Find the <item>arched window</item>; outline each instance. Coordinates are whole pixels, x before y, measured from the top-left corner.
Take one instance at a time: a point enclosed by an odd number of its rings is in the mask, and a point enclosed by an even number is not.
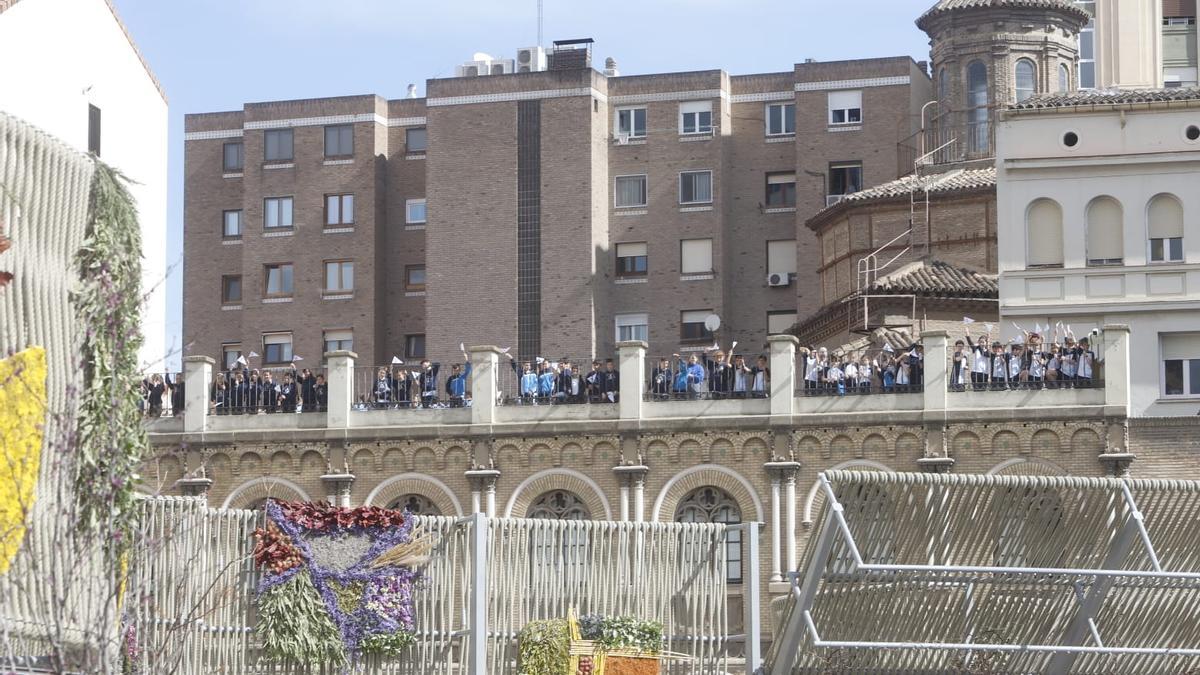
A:
[[[968,152],[983,152],[990,149],[990,133],[989,124],[987,68],[981,61],[972,61],[967,68],[968,145]]]
[[[1086,256],[1088,265],[1114,265],[1123,263],[1123,210],[1121,204],[1113,198],[1105,196],[1094,199],[1088,206],[1086,214]]]
[[[1060,64],[1058,69],[1059,75],[1059,92],[1067,92],[1071,90],[1071,76],[1069,67],[1065,64]]]
[[[418,494],[407,494],[399,497],[388,504],[387,509],[406,510],[413,515],[430,516],[438,516],[442,515],[439,508],[430,499]]]
[[[705,486],[692,491],[680,501],[675,513],[675,522],[698,523],[720,523],[728,525],[741,524],[741,513],[738,504],[727,492],[713,486]],[[726,534],[726,573],[728,583],[742,583],[742,539],[740,530],[729,530]]]
[[[1026,217],[1027,251],[1027,267],[1061,267],[1063,263],[1063,242],[1062,211],[1058,203],[1048,199],[1037,199],[1029,206]]]
[[[940,68],[938,79],[938,95],[939,101],[946,101],[949,95],[949,75],[947,67]]]
[[[587,520],[591,518],[586,505],[578,496],[571,492],[563,490],[555,490],[543,494],[534,501],[530,506],[527,513],[527,518],[559,520]]]
[[[1150,262],[1180,262],[1184,260],[1183,243],[1183,206],[1173,194],[1159,194],[1150,201],[1147,211],[1147,227]]]
[[[1016,64],[1016,102],[1022,102],[1035,94],[1037,86],[1036,67],[1032,61],[1027,59],[1019,59]]]

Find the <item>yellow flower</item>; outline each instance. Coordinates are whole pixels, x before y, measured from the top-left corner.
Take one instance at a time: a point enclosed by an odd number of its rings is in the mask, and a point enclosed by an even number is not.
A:
[[[46,378],[47,370],[45,350],[40,347],[32,347],[0,361],[0,575],[7,571],[20,546],[25,534],[25,524],[33,506],[43,439],[43,430],[46,412]]]

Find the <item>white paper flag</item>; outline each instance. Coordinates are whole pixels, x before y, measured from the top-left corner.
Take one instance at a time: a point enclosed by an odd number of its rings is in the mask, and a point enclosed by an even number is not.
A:
[[[970,317],[963,317],[963,323],[968,325],[971,324],[976,323],[974,319]]]
[[[244,366],[248,366],[248,363],[245,357],[246,356],[239,356],[237,360],[237,364],[238,362]]]
[[[544,358],[542,357],[536,357],[536,363],[539,364],[543,363],[544,362]]]
[[[994,329],[994,325],[990,323],[984,323],[986,331],[990,334]]]
[[[893,347],[889,344],[885,344],[883,348],[883,351],[890,353],[894,353],[894,351]]]
[[[720,349],[719,344],[718,342],[714,342],[714,343],[709,350],[716,351]]]
[[[296,355],[294,355],[291,362],[296,362],[301,361],[304,359],[300,356]]]
[[[466,352],[465,348],[465,344],[464,342],[460,342],[460,351],[464,353]]]
[[[731,354],[735,350],[738,343],[737,341],[733,341],[730,350]]]
[[[253,351],[250,351],[248,356],[250,357],[248,358],[254,358],[259,357],[259,354]]]
[[[394,365],[403,365],[404,361],[395,356],[393,356],[391,362]]]
[[[505,347],[500,350],[500,353],[504,354],[508,354],[510,352],[511,348],[512,347]]]

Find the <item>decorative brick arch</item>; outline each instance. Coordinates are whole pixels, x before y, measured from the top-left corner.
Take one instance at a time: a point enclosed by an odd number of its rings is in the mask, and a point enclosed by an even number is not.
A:
[[[822,505],[826,497],[819,480],[816,480],[810,488],[805,499],[803,511],[802,524],[809,527],[812,523],[813,513]],[[840,463],[824,470],[828,471],[850,469],[855,469],[873,471],[894,472],[891,468],[877,461],[866,459],[856,459]]]
[[[987,475],[1003,474],[1008,475],[1067,475],[1067,471],[1052,461],[1036,457],[1016,457],[1001,462],[987,471]]]
[[[611,507],[601,488],[594,480],[582,473],[568,468],[551,468],[530,475],[515,488],[503,511],[503,517],[524,517],[533,501],[547,492],[554,490],[564,490],[572,492],[582,500],[594,520],[612,520]]]
[[[697,488],[708,486],[720,488],[730,495],[737,502],[745,520],[749,520],[750,510],[746,507],[753,507],[754,520],[761,523],[766,521],[766,517],[761,499],[751,483],[739,473],[727,467],[713,464],[701,464],[682,471],[671,478],[663,487],[656,498],[651,511],[650,521],[673,520],[677,506],[683,498]]]
[[[443,515],[463,516],[463,509],[457,497],[447,485],[434,477],[419,473],[410,472],[393,476],[383,481],[370,492],[364,501],[364,505],[384,506],[397,498],[407,494],[418,494],[428,499],[435,504]]]
[[[261,499],[269,497],[286,500],[311,501],[307,493],[295,483],[278,477],[263,477],[248,481],[240,485],[228,495],[222,504],[222,508],[244,508],[250,504]]]

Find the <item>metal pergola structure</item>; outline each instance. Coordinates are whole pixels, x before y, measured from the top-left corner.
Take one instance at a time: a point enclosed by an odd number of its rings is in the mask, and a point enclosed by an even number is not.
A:
[[[832,471],[820,475],[825,500],[800,571],[792,576],[792,591],[767,662],[771,675],[810,672],[1129,672],[1200,672],[1200,481],[1034,476],[926,474]]]

